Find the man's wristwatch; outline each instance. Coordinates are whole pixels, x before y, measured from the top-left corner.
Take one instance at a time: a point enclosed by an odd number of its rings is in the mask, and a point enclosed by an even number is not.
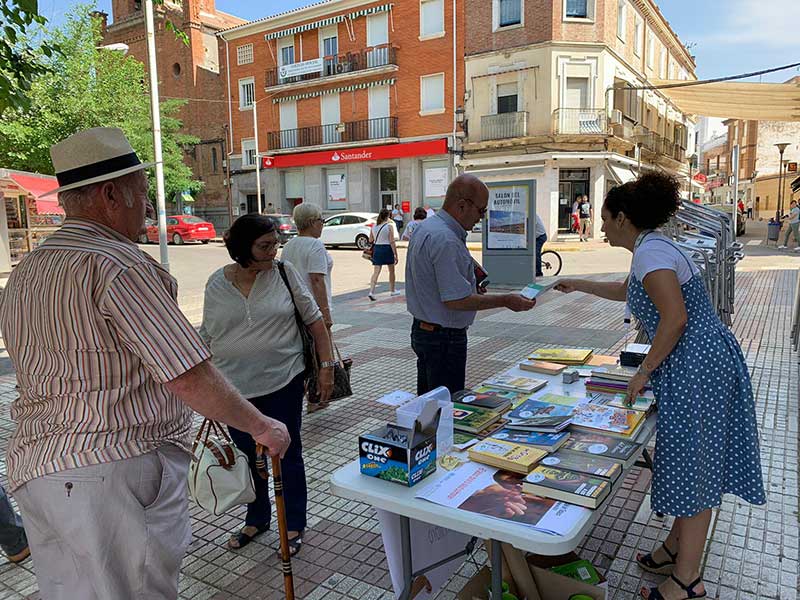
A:
[[[332,360],[330,361],[321,361],[320,364],[320,368],[331,368],[335,367],[338,363],[337,361]]]

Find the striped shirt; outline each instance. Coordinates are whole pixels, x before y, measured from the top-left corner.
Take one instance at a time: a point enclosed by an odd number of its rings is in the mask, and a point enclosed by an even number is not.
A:
[[[0,299],[0,328],[17,375],[20,397],[11,404],[11,417],[18,423],[8,447],[8,477],[12,491],[34,478],[64,470],[134,457],[171,442],[189,450],[192,411],[162,385],[211,357],[209,350],[177,307],[177,282],[157,263],[120,234],[100,224],[82,219],[68,219],[62,228],[16,266]]]

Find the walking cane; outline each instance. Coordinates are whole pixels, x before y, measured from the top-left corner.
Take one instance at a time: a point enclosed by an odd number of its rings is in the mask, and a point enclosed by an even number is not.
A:
[[[273,481],[280,542],[280,549],[286,599],[295,600],[288,536],[281,470],[279,457],[273,455],[272,459]],[[265,480],[269,477],[266,465],[267,450],[263,445],[256,444],[256,468],[260,477]]]

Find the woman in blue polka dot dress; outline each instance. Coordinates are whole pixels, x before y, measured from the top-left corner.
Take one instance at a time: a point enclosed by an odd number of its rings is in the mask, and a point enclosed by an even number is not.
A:
[[[674,242],[656,231],[677,211],[680,202],[678,181],[663,173],[650,173],[609,191],[602,212],[603,230],[611,245],[623,247],[633,252],[631,271],[624,283],[610,283],[571,279],[562,280],[556,288],[563,292],[579,291],[614,300],[626,301],[633,315],[641,322],[653,346],[628,388],[629,399],[638,394],[650,379],[659,409],[652,486],[652,509],[676,517],[666,542],[651,553],[636,557],[643,570],[670,575],[658,588],[642,589],[642,597],[652,600],[678,600],[707,597],[699,570],[712,508],[720,505],[724,493],[733,493],[751,504],[765,504],[754,403],[749,374],[738,341],[716,315],[697,267]]]

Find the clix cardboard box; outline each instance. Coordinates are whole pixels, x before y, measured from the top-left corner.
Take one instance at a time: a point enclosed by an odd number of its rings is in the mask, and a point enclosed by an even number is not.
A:
[[[359,436],[359,457],[361,473],[370,476],[403,484],[411,488],[435,471],[437,459],[436,450],[436,431],[438,416],[432,426],[424,431],[417,420],[413,429],[390,424]]]

